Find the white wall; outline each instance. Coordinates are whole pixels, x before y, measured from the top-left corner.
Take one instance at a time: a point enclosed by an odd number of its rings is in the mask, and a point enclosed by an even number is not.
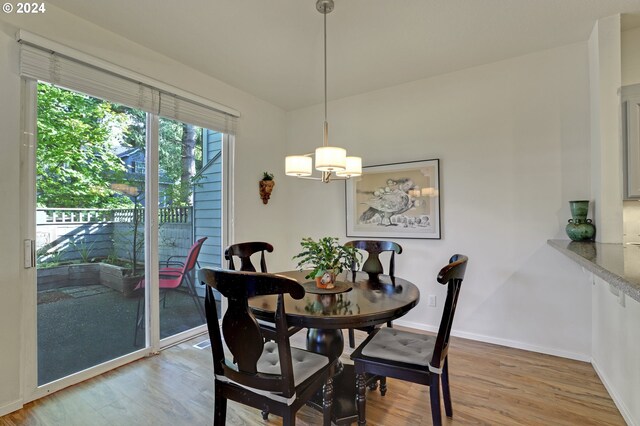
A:
[[[635,222],[640,212],[635,201],[624,202],[624,231],[616,235],[618,223],[622,218],[622,144],[620,132],[620,86],[640,82],[639,52],[640,32],[633,30],[620,33],[620,15],[600,19],[596,24],[589,40],[590,60],[592,127],[592,158],[599,162],[592,168],[592,193],[601,206],[601,221],[606,227],[602,242],[638,241],[638,226]],[[598,277],[594,277],[592,291],[592,363],[627,423],[631,425],[640,424],[640,335],[637,325],[640,321],[640,303],[628,297],[623,297],[623,307],[619,302],[619,297],[610,292],[610,286]],[[624,271],[627,276],[637,276],[636,260],[624,259]]]
[[[597,230],[596,240],[605,243],[621,243],[623,231],[623,153],[620,129],[621,125],[620,99],[621,75],[620,14],[599,20],[595,25],[588,42],[589,50],[589,60],[591,128],[591,160],[592,164],[591,177],[591,198],[595,204],[595,222]]]
[[[594,284],[592,292],[593,316],[593,332],[592,363],[609,392],[629,425],[640,425],[640,327],[640,303],[628,297],[624,297],[624,306],[619,304],[619,296],[611,293],[609,285],[598,277],[594,277]]]
[[[21,326],[20,257],[20,212],[18,207],[20,202],[19,184],[20,158],[19,134],[20,118],[20,86],[14,59],[17,54],[17,46],[7,37],[0,32],[0,100],[0,126],[1,130],[0,135],[0,198],[4,206],[0,211],[0,267],[3,272],[0,276],[0,352],[0,415],[20,407],[20,390]]]
[[[419,285],[423,301],[401,321],[414,327],[431,328],[438,324],[445,291],[434,279],[451,254],[461,252],[470,258],[454,328],[458,335],[587,360],[590,352],[590,288],[580,279],[578,267],[546,245],[548,238],[567,238],[563,230],[569,217],[568,200],[590,198],[589,102],[588,49],[584,43],[554,49],[331,102],[329,106],[330,144],[346,147],[351,154],[362,155],[367,165],[435,158],[441,159],[442,240],[402,240],[403,254],[397,258],[396,273]],[[300,237],[333,235],[345,239],[344,190],[342,183],[322,184],[291,178],[297,214],[290,217],[291,254],[297,252]],[[308,152],[322,143],[322,106],[289,112],[288,153]],[[428,308],[425,301],[429,293],[438,295],[438,308]]]
[[[18,47],[13,37],[18,28],[23,28],[79,50],[236,109],[242,114],[235,152],[235,240],[260,239],[272,242],[277,249],[286,246],[286,222],[281,219],[289,212],[282,170],[283,166],[285,127],[285,115],[282,110],[250,95],[204,75],[67,13],[47,3],[47,14],[26,16],[0,14],[0,21],[0,166],[0,198],[4,205],[0,212],[0,269],[0,342],[0,415],[20,405],[21,356],[22,338],[20,331],[22,315],[21,306],[22,271],[21,266],[21,213],[19,209],[20,113],[20,83],[18,64]],[[268,205],[264,206],[258,195],[258,182],[264,170],[275,172],[278,183]],[[281,256],[270,256],[268,265],[276,271],[288,267],[288,259]]]
[[[625,86],[635,84],[640,84],[640,27],[622,32],[621,37],[621,53],[622,75],[622,85]]]

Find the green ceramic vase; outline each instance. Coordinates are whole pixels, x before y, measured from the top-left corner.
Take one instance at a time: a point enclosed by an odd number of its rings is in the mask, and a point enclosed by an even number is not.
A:
[[[592,223],[591,219],[587,219],[589,204],[589,200],[579,200],[575,201],[569,201],[572,217],[566,226],[566,232],[570,239],[574,241],[588,241],[594,239],[596,229]]]

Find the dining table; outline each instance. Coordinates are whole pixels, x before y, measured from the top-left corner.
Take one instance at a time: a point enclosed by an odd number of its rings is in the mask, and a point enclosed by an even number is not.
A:
[[[360,272],[354,273],[345,271],[338,275],[335,289],[316,288],[315,281],[305,278],[310,271],[288,271],[277,273],[297,280],[305,289],[305,296],[298,300],[285,295],[285,314],[288,326],[307,328],[306,343],[307,350],[326,355],[332,360],[340,357],[344,349],[344,339],[342,329],[375,327],[401,317],[418,304],[421,295],[417,286],[405,279],[394,276],[371,274]],[[339,362],[334,381],[333,422],[338,425],[351,424],[357,420],[355,371],[352,365]],[[256,318],[273,322],[277,301],[277,295],[255,297],[249,300],[249,305]],[[322,412],[322,392],[309,404]]]

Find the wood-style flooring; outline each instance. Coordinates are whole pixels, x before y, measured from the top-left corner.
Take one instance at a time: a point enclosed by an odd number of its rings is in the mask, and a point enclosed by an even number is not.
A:
[[[590,364],[551,356],[457,338],[453,338],[449,356],[453,419],[445,418],[444,425],[474,424],[504,425],[624,425],[625,422]],[[29,425],[57,426],[182,425],[212,425],[213,390],[211,353],[209,349],[199,350],[191,345],[204,340],[203,336],[162,351],[160,355],[138,361],[28,404],[22,409],[0,418],[0,426]],[[388,394],[384,398],[376,391],[367,391],[367,419],[369,425],[412,426],[431,424],[428,388],[395,380],[388,379]],[[230,402],[227,419],[228,425],[282,425],[281,418],[271,415],[268,421],[263,421],[258,410]],[[321,425],[321,414],[308,407],[298,411],[297,425]],[[304,335],[302,331],[292,339],[292,344],[304,347]],[[363,333],[356,332],[359,342],[364,337]]]

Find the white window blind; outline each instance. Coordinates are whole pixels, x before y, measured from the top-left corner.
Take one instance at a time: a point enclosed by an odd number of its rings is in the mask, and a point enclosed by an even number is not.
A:
[[[188,123],[229,134],[237,134],[237,116],[189,100],[185,98],[157,88],[152,85],[112,72],[54,51],[22,42],[20,56],[20,72],[22,76],[50,83],[95,97]]]
[[[163,117],[223,132],[229,134],[236,134],[237,128],[237,119],[229,114],[217,113],[209,108],[169,93],[160,92],[160,102],[159,115]]]

